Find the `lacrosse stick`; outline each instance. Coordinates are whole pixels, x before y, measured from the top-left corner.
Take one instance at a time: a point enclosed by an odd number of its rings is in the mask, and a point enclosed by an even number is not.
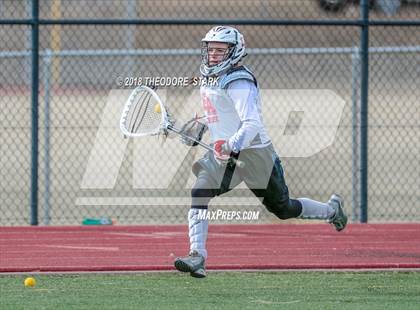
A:
[[[174,122],[171,118],[166,108],[157,93],[152,89],[143,85],[134,89],[130,95],[123,109],[120,121],[120,128],[123,134],[128,137],[137,137],[153,135],[162,135],[167,136],[170,131],[196,143],[207,150],[213,152],[215,151],[211,146],[183,133],[181,130],[174,127]],[[238,160],[234,158],[229,158],[233,163],[240,168],[244,167],[244,162]]]

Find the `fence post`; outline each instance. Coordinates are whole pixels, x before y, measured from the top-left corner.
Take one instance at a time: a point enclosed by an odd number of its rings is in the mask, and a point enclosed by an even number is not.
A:
[[[360,170],[359,153],[360,155],[359,147],[360,149],[359,140],[360,133],[359,126],[359,100],[360,96],[359,92],[360,82],[360,51],[358,47],[355,47],[353,53],[351,54],[352,78],[351,84],[352,90],[352,136],[352,221],[355,222],[359,220],[358,211],[359,201],[359,197],[360,193],[359,191]]]
[[[135,29],[131,26],[127,25],[126,27],[126,31],[125,48],[129,50],[134,50],[135,48],[135,37],[136,39],[135,33]],[[137,5],[135,0],[129,0],[125,2],[126,10],[126,18],[129,19],[133,19],[137,18]],[[135,61],[134,57],[128,57],[127,66],[129,69],[128,73],[131,77],[136,75],[135,69],[135,65],[136,61]]]
[[[360,128],[361,132],[360,141],[360,220],[361,223],[367,223],[368,219],[368,83],[369,63],[368,64],[369,53],[369,0],[362,0],[360,5],[362,18],[361,37],[361,52],[360,50],[361,58],[361,97],[360,120]]]
[[[30,225],[38,225],[38,133],[38,103],[39,81],[39,9],[38,0],[32,0],[32,20],[31,24],[32,36],[31,45],[32,53],[31,74],[32,72],[31,81],[31,186],[30,205],[31,209],[30,216]]]
[[[45,129],[44,134],[44,176],[45,180],[44,203],[44,224],[49,225],[51,217],[50,216],[50,100],[51,78],[52,72],[51,68],[52,62],[52,53],[50,49],[46,49],[45,54],[43,58],[43,62],[44,94],[45,102],[44,119],[44,125]]]

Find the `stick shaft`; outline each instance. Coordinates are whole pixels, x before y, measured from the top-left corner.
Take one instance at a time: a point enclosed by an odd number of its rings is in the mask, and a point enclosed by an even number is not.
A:
[[[171,125],[168,125],[166,128],[169,130],[174,132],[182,136],[183,137],[188,139],[198,144],[209,151],[214,152],[214,149],[210,146],[209,145],[198,140],[190,136],[184,134],[183,132],[176,128]],[[235,158],[231,158],[231,159],[238,167],[243,168],[245,165],[245,163]]]
[[[170,125],[166,128],[182,136],[183,137],[188,139],[198,144],[204,148],[208,150],[213,152],[213,148],[209,146],[209,145],[198,140],[190,136],[184,134],[183,132],[176,128]]]

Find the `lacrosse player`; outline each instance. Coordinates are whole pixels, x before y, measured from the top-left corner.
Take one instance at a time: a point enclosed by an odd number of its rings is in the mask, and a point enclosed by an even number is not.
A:
[[[347,217],[343,210],[343,199],[334,193],[327,203],[320,202],[306,198],[290,199],[280,160],[274,149],[269,136],[263,124],[258,84],[250,69],[238,64],[245,55],[245,44],[243,36],[237,29],[225,26],[218,26],[211,29],[202,40],[202,62],[199,70],[204,78],[219,77],[216,85],[204,85],[199,88],[206,121],[205,123],[194,119],[186,123],[182,129],[185,134],[201,140],[205,131],[209,130],[214,151],[208,153],[193,165],[193,171],[197,178],[191,192],[192,198],[192,206],[188,213],[190,252],[187,257],[177,258],[174,263],[178,271],[189,272],[194,277],[206,277],[205,262],[207,257],[206,242],[208,230],[208,221],[199,216],[201,210],[206,210],[211,199],[228,191],[243,181],[252,192],[261,199],[266,208],[280,219],[298,218],[303,219],[324,219],[333,225],[337,231],[343,230],[347,223]],[[230,159],[238,158],[246,164],[240,168]],[[197,143],[183,138],[183,143],[194,147]]]

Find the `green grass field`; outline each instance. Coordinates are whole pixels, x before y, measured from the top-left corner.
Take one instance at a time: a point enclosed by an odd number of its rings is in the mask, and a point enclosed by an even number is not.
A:
[[[174,273],[116,274],[36,275],[37,285],[33,288],[25,288],[23,284],[25,276],[0,276],[0,309],[7,309],[253,309],[257,308],[268,309],[391,309],[420,309],[420,272],[393,272],[388,272],[232,272],[211,272],[206,279],[195,279],[186,274]]]

